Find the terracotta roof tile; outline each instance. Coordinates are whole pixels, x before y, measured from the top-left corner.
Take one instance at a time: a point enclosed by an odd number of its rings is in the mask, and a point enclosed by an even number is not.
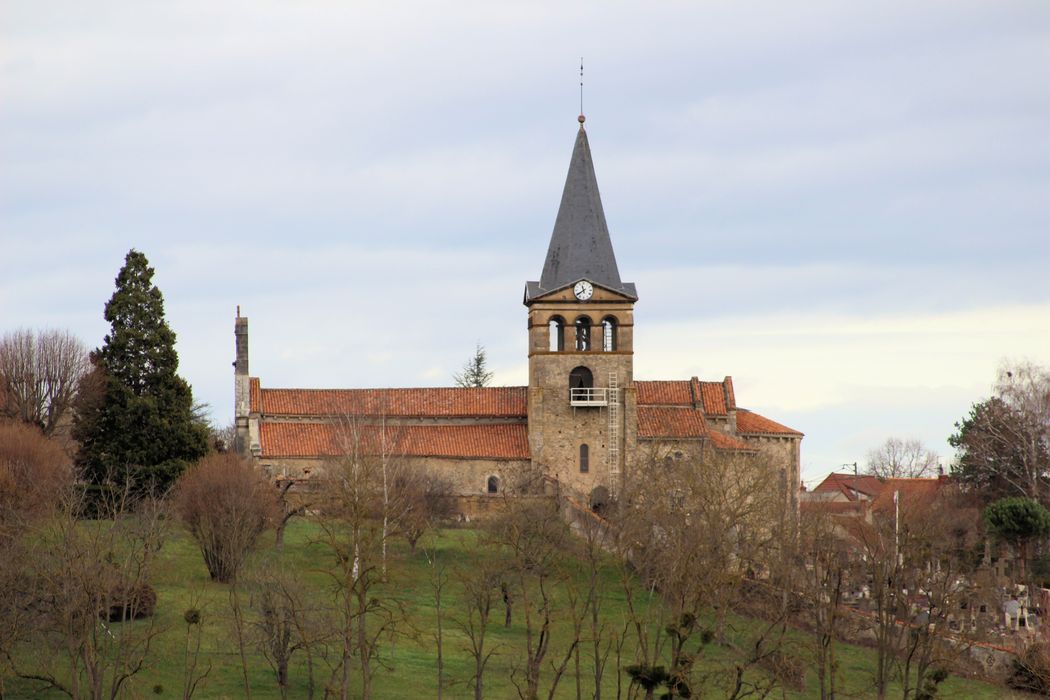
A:
[[[727,435],[716,430],[711,430],[708,435],[715,447],[724,450],[745,450],[752,451],[756,449],[737,438]]]
[[[331,390],[297,389],[262,389],[260,404],[262,414],[277,415],[329,416],[350,415],[405,417],[525,417],[527,413],[527,387],[487,387],[483,388],[400,388]]]
[[[639,406],[637,411],[638,419],[638,436],[642,438],[701,438],[708,434],[702,413],[690,407],[654,406]]]
[[[692,380],[697,387],[699,393],[702,397],[705,413],[712,415],[717,415],[722,416],[727,415],[727,409],[725,397],[725,390],[722,382],[700,382],[695,376]]]
[[[856,500],[856,491],[874,499],[881,493],[884,487],[884,483],[872,475],[859,475],[836,473],[831,473],[818,485],[814,488],[812,492],[825,493],[841,493],[851,501]]]
[[[670,381],[635,381],[638,405],[662,405],[693,406],[693,398],[688,381],[680,380]]]
[[[250,397],[250,412],[258,412],[261,404],[260,391],[260,381],[258,377],[250,377],[249,382],[250,389],[249,393]]]
[[[803,436],[800,432],[778,423],[759,414],[743,409],[738,409],[736,417],[738,434],[766,434]]]
[[[929,505],[936,497],[944,486],[949,483],[947,479],[931,478],[892,478],[884,481],[882,491],[875,499],[873,507],[876,511],[888,512],[894,508],[893,499],[894,492],[898,492],[901,506],[916,509]]]
[[[525,424],[488,424],[476,425],[393,426],[386,429],[387,451],[399,456],[461,458],[530,459],[526,429]],[[338,456],[347,452],[348,435],[346,430],[328,423],[288,423],[263,421],[260,426],[260,440],[263,458],[289,457],[310,458]],[[381,435],[377,426],[362,426],[358,435],[359,449],[366,453],[379,453]]]

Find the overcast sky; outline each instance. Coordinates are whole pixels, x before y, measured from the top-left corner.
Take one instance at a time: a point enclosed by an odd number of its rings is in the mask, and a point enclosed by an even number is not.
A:
[[[601,192],[623,280],[637,282],[635,376],[646,379],[735,377],[738,402],[804,432],[803,475],[810,481],[855,460],[889,436],[917,437],[949,459],[946,438],[973,402],[987,395],[1001,360],[1025,358],[1050,366],[1050,3],[994,0],[620,3],[148,1],[1,2],[0,8],[0,329],[67,327],[95,348],[108,330],[101,313],[128,248],[138,248],[152,261],[178,341],[182,372],[221,425],[232,420],[233,320],[238,303],[251,322],[251,370],[267,387],[445,386],[481,341],[500,385],[527,382],[524,281],[539,278],[577,126],[579,56],[585,56],[585,113]]]

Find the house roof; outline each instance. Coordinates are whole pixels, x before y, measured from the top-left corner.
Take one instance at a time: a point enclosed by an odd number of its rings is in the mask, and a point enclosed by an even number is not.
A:
[[[626,284],[621,281],[599,192],[587,135],[581,123],[576,139],[556,220],[539,282],[528,282],[525,301],[585,279],[635,299],[637,295],[633,284]]]
[[[653,381],[635,381],[638,405],[659,405],[692,406],[694,401],[690,386],[690,382],[686,380],[657,380]]]
[[[250,380],[251,411],[262,414],[260,441],[264,457],[292,457],[333,456],[335,423],[285,421],[285,417],[332,420],[343,417],[436,419],[437,425],[398,426],[407,455],[420,456],[511,459],[528,458],[527,429],[527,387],[328,389],[262,389],[257,377]],[[638,437],[645,439],[707,439],[719,450],[753,450],[745,441],[708,428],[705,416],[724,417],[735,404],[730,376],[719,382],[702,382],[695,378],[688,380],[635,382],[638,401]],[[738,409],[736,414],[739,434],[802,435],[754,412]],[[455,425],[443,421],[473,418],[512,422],[488,425]]]
[[[882,490],[875,499],[872,507],[877,511],[888,511],[894,508],[893,498],[895,492],[899,494],[898,498],[901,503],[910,507],[922,507],[937,497],[942,487],[949,483],[947,478],[891,478],[882,482]]]
[[[708,434],[702,413],[689,406],[639,406],[637,410],[638,420],[638,436],[642,438],[665,438],[694,439],[703,438]]]
[[[873,499],[881,493],[884,486],[882,481],[871,475],[859,475],[836,473],[831,473],[817,486],[812,491],[816,493],[841,493],[850,501],[857,500],[857,492],[869,497],[869,499]]]
[[[263,422],[260,426],[260,440],[263,458],[300,458],[337,457],[359,449],[362,454],[377,454],[385,452],[394,456],[522,460],[530,458],[526,426],[522,424],[442,425],[416,425],[387,427],[384,434],[377,425],[366,425],[345,427],[326,423]]]
[[[525,418],[527,414],[527,387],[441,388],[397,388],[330,390],[306,389],[259,389],[255,379],[252,394],[252,410],[271,415],[322,416],[360,415],[367,416],[460,418]]]
[[[715,415],[724,416],[728,414],[725,390],[723,382],[701,382],[694,376],[691,381],[695,388],[694,390],[701,396],[705,412],[711,415]]]
[[[787,435],[802,437],[802,433],[774,421],[761,415],[745,409],[738,409],[736,415],[737,429],[740,434]]]
[[[751,451],[756,450],[754,446],[749,445],[745,442],[735,437],[722,433],[717,430],[710,430],[708,436],[717,449],[728,450],[744,450]]]

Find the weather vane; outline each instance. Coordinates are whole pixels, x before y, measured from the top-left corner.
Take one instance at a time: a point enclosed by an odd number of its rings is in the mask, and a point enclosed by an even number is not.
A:
[[[583,63],[583,57],[581,57],[580,72],[580,112],[578,120],[581,125],[585,122],[585,118],[583,108],[583,72],[584,68]]]

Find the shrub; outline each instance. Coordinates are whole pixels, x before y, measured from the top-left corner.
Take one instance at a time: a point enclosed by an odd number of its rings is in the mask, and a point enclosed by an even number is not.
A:
[[[760,661],[760,665],[770,672],[777,681],[786,688],[798,692],[805,691],[805,677],[806,665],[801,659],[793,655],[774,650]]]
[[[261,534],[278,515],[277,491],[250,465],[234,454],[210,454],[182,475],[177,484],[174,500],[176,513],[188,529],[200,548],[211,578],[220,582],[229,582],[233,580]]]
[[[1050,695],[1050,644],[1043,642],[1038,642],[1029,646],[1019,657],[1014,659],[1011,673],[1006,682],[1009,686],[1016,689],[1042,695]]]
[[[110,606],[107,617],[109,622],[116,622],[139,619],[152,616],[156,610],[157,595],[153,587],[145,583],[139,583],[130,586],[119,584],[110,592]]]
[[[16,520],[47,511],[59,503],[72,483],[72,468],[70,458],[58,445],[45,437],[37,427],[21,423],[0,423],[0,529],[11,526]]]

